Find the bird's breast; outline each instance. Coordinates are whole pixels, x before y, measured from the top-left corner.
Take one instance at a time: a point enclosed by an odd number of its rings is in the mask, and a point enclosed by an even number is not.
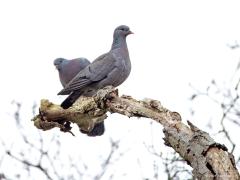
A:
[[[127,49],[126,49],[120,48],[122,49],[118,49],[118,50],[115,54],[116,61],[117,75],[116,74],[117,78],[115,80],[114,85],[115,87],[120,85],[121,84],[126,80],[129,75],[131,71],[131,64],[129,56]]]

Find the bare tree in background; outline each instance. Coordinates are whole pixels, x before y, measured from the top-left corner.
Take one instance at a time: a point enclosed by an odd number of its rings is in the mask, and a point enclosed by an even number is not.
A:
[[[94,174],[88,170],[92,168],[80,157],[75,159],[69,154],[64,154],[59,136],[53,133],[49,134],[48,138],[43,137],[43,132],[35,129],[34,133],[29,132],[29,129],[22,124],[21,113],[21,103],[13,101],[13,105],[17,108],[13,115],[18,136],[16,142],[9,144],[8,140],[2,137],[0,141],[1,143],[1,148],[3,153],[0,153],[0,180],[7,179],[33,179],[64,180],[68,180],[89,179],[98,180],[104,177],[108,179],[114,178],[114,174],[108,170],[110,166],[114,165],[123,155],[124,153],[120,148],[120,140],[109,139],[109,150],[95,163],[99,163],[100,170]],[[34,104],[32,108],[33,115],[35,115],[36,104]],[[9,169],[9,172],[3,170]]]
[[[17,109],[14,116],[19,134],[24,145],[22,149],[16,150],[16,146],[12,145],[9,145],[7,141],[2,139],[1,144],[4,149],[4,154],[0,155],[0,179],[22,179],[25,177],[32,178],[36,171],[47,179],[80,179],[89,178],[97,180],[105,178],[114,179],[114,173],[107,170],[123,155],[119,149],[119,145],[120,141],[114,141],[110,138],[110,151],[105,155],[105,159],[101,161],[101,171],[94,174],[88,173],[89,168],[82,158],[74,159],[69,156],[67,162],[60,159],[61,155],[61,144],[58,136],[54,135],[51,137],[46,146],[46,140],[41,132],[37,132],[39,136],[32,140],[31,134],[27,134],[21,122],[20,113],[21,107],[21,103],[14,102]],[[219,122],[221,128],[217,134],[223,134],[225,138],[231,146],[228,146],[229,152],[234,154],[238,146],[238,142],[234,142],[231,136],[230,129],[226,125],[229,123],[239,127],[240,125],[239,118],[240,114],[239,107],[239,86],[240,82],[239,73],[239,66],[238,66],[234,76],[232,85],[224,87],[214,80],[213,79],[205,91],[200,91],[195,88],[195,93],[189,98],[193,101],[204,96],[209,98],[209,100],[215,102],[218,107],[223,111]],[[167,146],[171,146],[173,149],[169,149],[168,153],[158,149],[154,144],[150,145],[146,145],[147,150],[155,157],[152,164],[152,168],[154,173],[151,178],[145,178],[143,175],[143,179],[162,179],[161,175],[162,171],[166,174],[168,179],[191,179],[196,178],[192,176],[192,169],[187,165],[193,163],[183,158],[179,156],[179,152],[182,157],[181,150],[177,151],[179,147],[174,147],[174,142],[170,142],[172,139],[172,134],[169,135],[167,130],[163,133],[170,139],[164,139]],[[119,112],[128,116],[147,117],[153,117],[151,113],[141,112],[141,108],[135,109],[120,109],[124,106],[116,96],[116,101],[108,104],[113,112]],[[144,101],[138,102],[130,97],[125,97],[121,100],[125,100],[130,103],[129,107],[131,107],[131,103],[139,105],[136,103],[147,105],[142,107],[149,110],[158,110],[161,114],[163,109],[156,101]],[[15,167],[20,166],[22,168],[12,174],[12,173],[1,172],[1,168],[9,164],[19,164]],[[189,122],[192,131],[196,132],[201,131]],[[215,143],[214,146],[225,151],[227,151],[224,146]],[[239,154],[236,158],[236,163],[239,168],[240,158]],[[211,166],[212,165],[207,164],[208,169],[214,174],[215,172]],[[176,115],[178,119],[178,115],[165,109],[163,110],[172,115]],[[235,45],[232,49],[237,49],[239,45]],[[36,107],[34,104],[33,111],[34,116]],[[234,166],[235,162],[233,158],[230,158]],[[116,102],[122,106],[114,106]],[[187,153],[192,150],[187,149]],[[172,120],[176,122],[181,120]],[[211,123],[209,123],[209,127],[211,127]],[[164,166],[163,170],[160,166]],[[154,117],[161,122],[157,117]]]
[[[239,97],[240,89],[240,78],[235,77],[236,75],[240,76],[240,71],[239,66],[234,74],[233,83],[229,86],[225,86],[221,83],[217,83],[216,80],[212,80],[210,84],[205,91],[201,91],[196,88],[193,88],[195,92],[190,98],[191,101],[195,101],[199,98],[208,97],[209,101],[214,102],[216,106],[220,109],[222,113],[220,119],[214,119],[214,125],[210,120],[207,125],[210,130],[218,122],[221,128],[219,129],[217,133],[214,133],[214,136],[221,135],[226,139],[222,142],[228,143],[229,151],[235,155],[235,159],[237,167],[240,168],[240,159],[239,148],[240,144],[239,141],[234,141],[232,138],[233,135],[230,133],[231,129],[228,125],[234,125],[240,129],[240,95]],[[184,160],[175,152],[170,150],[167,154],[164,150],[164,152],[158,152],[154,145],[147,145],[146,147],[149,151],[151,153],[160,159],[161,165],[164,165],[165,171],[169,179],[182,179],[184,176],[184,179],[192,179],[191,171]],[[191,109],[191,112],[194,118],[195,111],[198,109]],[[236,151],[236,147],[238,147],[237,153]],[[161,179],[160,177],[155,179]],[[155,175],[154,177],[159,177]],[[208,111],[211,112],[211,110]],[[159,164],[158,167],[159,170]]]
[[[38,137],[31,138],[31,133],[28,133],[22,124],[20,113],[21,107],[21,103],[14,102],[17,111],[14,113],[14,117],[20,138],[22,141],[23,146],[18,150],[14,144],[9,145],[7,141],[2,139],[1,144],[5,152],[5,153],[0,156],[0,166],[1,167],[17,164],[15,173],[1,172],[2,167],[0,170],[0,179],[19,179],[32,178],[37,171],[44,177],[47,179],[75,179],[88,178],[97,180],[103,178],[107,173],[107,179],[114,179],[114,172],[108,172],[108,168],[114,164],[123,154],[119,150],[119,141],[110,140],[110,145],[111,147],[109,153],[105,155],[105,160],[101,161],[101,171],[94,174],[87,173],[89,168],[87,164],[79,157],[78,159],[74,159],[69,156],[67,162],[60,159],[61,155],[61,144],[58,136],[54,135],[50,138],[48,144],[42,133],[38,131]],[[228,130],[225,126],[225,122],[227,121],[236,125],[239,126],[239,113],[238,109],[239,103],[238,87],[240,82],[238,79],[232,89],[228,88],[222,90],[215,81],[212,81],[210,86],[207,88],[206,92],[196,91],[196,93],[191,96],[191,101],[206,95],[209,99],[217,103],[222,109],[223,114],[219,122],[220,122],[222,129],[218,132],[225,135],[226,139],[232,144],[230,151],[234,153],[237,143],[232,140]],[[181,176],[185,179],[193,179],[191,170],[187,165],[186,161],[181,158],[177,153],[171,150],[166,154],[165,152],[157,150],[152,143],[152,145],[147,147],[148,151],[156,157],[153,161],[152,167],[154,171],[154,173],[151,179],[161,179],[161,174],[163,171],[167,175],[168,179],[182,179]],[[221,94],[224,98],[224,103],[215,98],[211,95],[212,91],[214,95]],[[163,165],[164,169],[160,169],[159,163]],[[35,109],[36,105],[33,106],[33,114],[35,114]],[[239,157],[237,157],[237,163],[239,166]],[[156,106],[155,102],[151,102],[154,107]]]
[[[228,142],[230,145],[230,153],[234,153],[237,145],[239,148],[239,142],[235,142],[232,138],[231,132],[231,128],[228,126],[234,126],[239,128],[240,130],[240,101],[239,97],[240,83],[240,77],[239,79],[235,79],[235,83],[230,87],[224,87],[220,84],[214,80],[211,81],[211,83],[205,92],[197,91],[196,91],[195,95],[194,93],[191,99],[194,100],[197,98],[201,98],[201,96],[205,96],[209,97],[209,101],[210,100],[216,103],[216,104],[222,112],[221,118],[218,121],[220,125],[221,129],[216,133],[218,134],[222,134]],[[236,156],[236,162],[239,167],[240,167],[239,160],[239,153],[237,158]],[[207,125],[211,128],[213,126],[211,122]],[[238,69],[236,73],[236,74],[240,74],[240,70]]]
[[[231,133],[231,126],[237,127],[240,131],[240,60],[237,66],[230,81],[226,83],[222,82],[219,82],[213,79],[210,84],[206,89],[205,91],[201,91],[194,88],[195,89],[195,93],[191,96],[191,100],[193,101],[204,96],[209,98],[210,101],[214,102],[219,109],[221,109],[221,118],[217,120],[220,125],[221,129],[220,128],[216,135],[220,135],[222,134],[228,142],[229,146],[230,145],[229,149],[231,153],[235,154],[236,150],[236,146],[237,147],[239,152],[240,145],[239,141],[233,140],[233,136]],[[239,44],[236,40],[232,45],[228,45],[229,48],[233,50],[239,50]],[[237,165],[240,169],[240,154],[236,154],[235,156]],[[211,128],[213,126],[211,122],[207,125]]]
[[[157,145],[155,144],[145,144],[146,149],[155,157],[154,159],[153,165],[154,173],[151,179],[158,180],[162,179],[161,173],[165,173],[166,175],[168,180],[183,179],[192,179],[192,174],[191,170],[192,170],[187,164],[185,160],[178,155],[175,151],[169,148],[169,149],[164,148],[159,150],[159,148],[155,146]]]
[[[212,127],[217,123],[221,126],[217,133],[214,133],[214,136],[223,135],[220,137],[224,137],[226,143],[228,143],[229,151],[235,155],[236,166],[240,169],[240,155],[239,153],[240,145],[239,141],[233,140],[233,136],[231,132],[232,128],[228,126],[234,126],[240,128],[240,66],[240,60],[237,66],[230,81],[226,83],[222,82],[218,82],[213,79],[205,90],[200,90],[191,84],[191,86],[194,92],[190,98],[190,100],[194,102],[198,99],[207,97],[209,101],[214,103],[221,111],[221,118],[217,119],[214,119],[214,125],[210,120],[207,125],[209,129],[213,129]],[[164,152],[158,152],[154,145],[147,145],[146,147],[152,154],[161,159],[162,165],[164,165],[166,173],[169,179],[182,179],[184,176],[184,179],[192,179],[192,175],[190,170],[185,161],[175,152],[170,150],[168,153]],[[230,49],[235,50],[239,50],[240,47],[238,42],[236,41],[231,45],[227,45]],[[191,113],[193,117],[197,109],[191,109]],[[154,175],[153,177],[159,177],[155,175]],[[159,170],[159,164],[157,168]],[[208,111],[211,112],[211,109]],[[159,179],[161,178],[154,178]]]

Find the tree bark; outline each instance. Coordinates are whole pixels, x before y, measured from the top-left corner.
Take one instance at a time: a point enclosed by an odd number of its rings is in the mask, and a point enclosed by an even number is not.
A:
[[[94,97],[81,97],[68,109],[63,109],[58,105],[51,103],[47,100],[42,100],[39,115],[33,118],[35,127],[44,130],[49,130],[55,127],[59,127],[62,131],[71,133],[71,123],[76,123],[79,127],[81,129],[85,131],[91,131],[95,124],[100,122],[107,118],[106,112],[117,113],[131,117],[142,117],[149,118],[158,122],[164,127],[163,131],[165,136],[164,139],[166,145],[173,148],[193,169],[193,177],[199,179],[240,179],[239,173],[236,167],[234,158],[232,154],[228,153],[227,149],[225,146],[215,142],[209,135],[209,134],[201,130],[188,121],[188,126],[181,121],[181,117],[179,113],[173,112],[162,106],[158,100],[146,99],[140,101],[136,100],[129,96],[124,95],[119,98],[117,90],[116,90],[111,87],[107,87],[98,91]]]

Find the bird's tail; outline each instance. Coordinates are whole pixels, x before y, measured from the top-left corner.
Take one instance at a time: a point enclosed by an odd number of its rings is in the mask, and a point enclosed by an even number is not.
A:
[[[99,136],[103,135],[103,134],[105,130],[104,122],[102,122],[95,124],[95,125],[91,131],[90,132],[86,132],[82,130],[80,131],[85,134],[86,134],[91,137]],[[74,92],[68,96],[61,104],[61,106],[63,109],[67,109],[72,106],[73,103],[81,96],[81,92]]]
[[[104,134],[105,129],[104,122],[100,122],[100,123],[95,124],[94,128],[89,132],[88,132],[81,130],[80,131],[85,134],[86,134],[91,137],[100,136]]]
[[[80,97],[81,93],[82,92],[75,92],[71,93],[61,104],[61,106],[63,109],[67,109],[72,106],[73,103]]]

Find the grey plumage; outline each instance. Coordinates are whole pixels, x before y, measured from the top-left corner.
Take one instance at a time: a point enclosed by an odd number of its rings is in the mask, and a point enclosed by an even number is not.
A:
[[[54,64],[59,73],[59,77],[60,81],[64,88],[81,70],[82,70],[91,63],[85,58],[78,58],[70,60],[69,60],[62,58],[58,58],[54,60]]]
[[[129,75],[131,70],[131,64],[130,60],[126,41],[126,37],[130,34],[132,34],[128,26],[122,25],[114,30],[112,47],[109,52],[104,54],[100,56],[85,68],[76,75],[64,88],[64,89],[59,92],[58,95],[65,95],[70,94],[67,99],[63,101],[64,102],[60,105],[64,108],[68,108],[76,101],[78,97],[82,95],[87,96],[91,96],[95,94],[97,90],[109,85],[116,87],[123,83]]]
[[[60,81],[64,88],[81,70],[82,70],[91,63],[85,58],[79,58],[71,60],[69,60],[62,58],[58,58],[54,60],[54,64],[59,73],[59,77]],[[90,132],[86,132],[80,129],[81,132],[86,134],[89,136],[95,136],[103,134],[104,130],[104,125],[103,123],[99,123],[94,126],[94,127]]]

